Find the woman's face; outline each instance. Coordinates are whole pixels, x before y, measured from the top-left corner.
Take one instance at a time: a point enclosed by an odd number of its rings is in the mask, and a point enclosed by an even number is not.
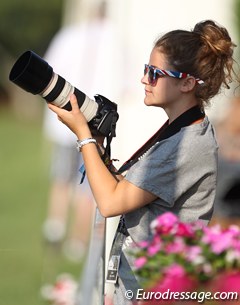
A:
[[[148,73],[146,73],[141,81],[145,86],[145,96],[144,103],[148,106],[156,106],[164,108],[162,109],[172,108],[181,96],[180,86],[181,84],[181,80],[172,77],[166,76],[160,76],[155,84],[151,85],[148,78]],[[149,65],[160,69],[167,70],[174,70],[174,68],[170,66],[164,54],[159,51],[159,50],[154,48],[150,54]]]

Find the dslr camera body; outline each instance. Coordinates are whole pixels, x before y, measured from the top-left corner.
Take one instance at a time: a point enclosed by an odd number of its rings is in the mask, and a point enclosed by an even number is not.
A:
[[[70,96],[73,92],[76,96],[79,107],[86,119],[93,135],[100,135],[106,137],[115,137],[116,123],[119,117],[117,110],[117,105],[101,95],[94,96],[94,100],[90,99],[87,95],[72,85],[62,77],[54,72],[52,67],[43,59],[38,55],[29,49],[19,57],[11,69],[8,79],[26,91],[36,95],[38,94],[48,102],[65,109],[71,111]]]

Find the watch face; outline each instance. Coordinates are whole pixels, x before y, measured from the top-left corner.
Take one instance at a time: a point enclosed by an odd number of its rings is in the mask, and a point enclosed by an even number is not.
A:
[[[79,140],[77,140],[76,147],[77,150],[80,151],[81,145]]]
[[[96,140],[93,138],[89,138],[82,140],[83,141],[77,140],[77,148],[81,153],[81,148],[85,145],[90,143],[94,143],[97,144]]]

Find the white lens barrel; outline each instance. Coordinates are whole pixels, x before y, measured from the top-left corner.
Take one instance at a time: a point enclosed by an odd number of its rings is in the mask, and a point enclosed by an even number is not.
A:
[[[58,75],[55,73],[53,73],[52,78],[48,85],[40,95],[44,98],[53,90],[57,83],[58,79]]]
[[[68,82],[66,80],[63,88],[59,95],[57,96],[55,100],[51,101],[51,103],[59,107],[59,108],[63,108],[69,101],[70,100],[70,96],[74,91],[74,87]],[[59,75],[58,77],[58,75],[54,73],[53,77],[51,82],[47,88],[42,94],[43,99],[44,98],[49,94],[50,94],[52,90],[53,90],[57,83]]]
[[[75,88],[68,82],[66,80],[64,86],[62,90],[55,100],[54,100],[50,102],[60,108],[62,108],[70,101],[70,97],[72,93],[73,95]],[[98,104],[93,100],[92,100],[86,95],[85,94],[85,99],[80,109],[88,122],[92,120],[95,116],[97,113],[98,108]],[[53,73],[53,76],[51,81],[48,86],[41,95],[44,98],[50,94],[55,87],[57,83],[58,79],[59,76],[55,73]]]
[[[86,95],[85,101],[84,102],[80,109],[84,115],[86,119],[88,122],[90,121],[96,116],[98,108],[98,104],[93,100],[91,99]]]

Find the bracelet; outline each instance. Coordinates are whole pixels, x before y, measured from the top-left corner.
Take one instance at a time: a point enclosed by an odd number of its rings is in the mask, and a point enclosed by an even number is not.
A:
[[[96,139],[92,138],[88,138],[81,140],[82,141],[78,140],[77,141],[77,149],[80,153],[82,148],[82,147],[87,144],[92,143],[98,144],[97,143]]]

